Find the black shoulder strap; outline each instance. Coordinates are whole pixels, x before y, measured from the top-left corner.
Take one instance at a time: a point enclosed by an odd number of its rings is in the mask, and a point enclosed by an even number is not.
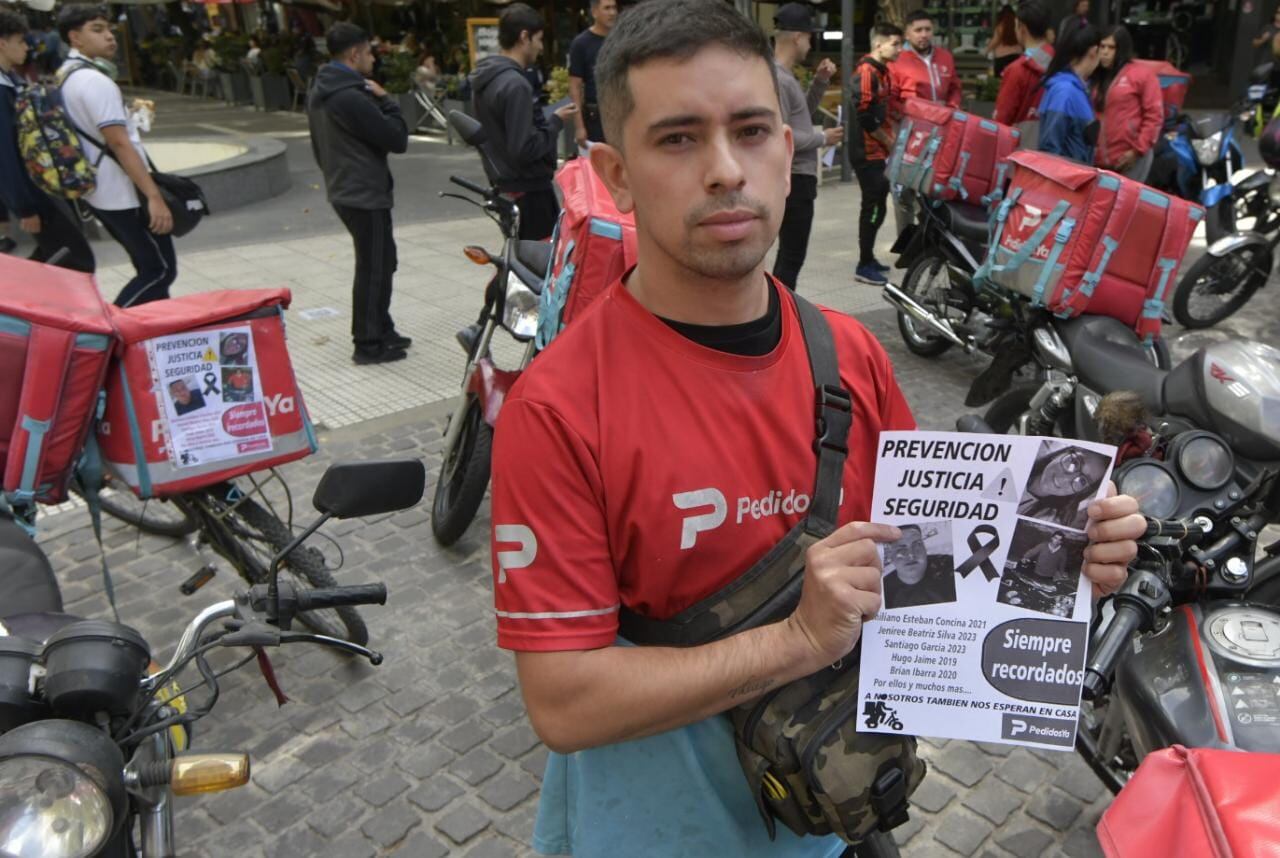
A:
[[[100,165],[103,157],[108,157],[123,169],[122,165],[117,157],[105,140],[100,140],[82,129],[74,120],[65,108],[63,112],[67,121],[78,136],[87,140],[99,148],[99,155],[97,160],[94,164],[95,169]],[[63,86],[68,78],[77,71],[84,69],[89,69],[102,72],[91,64],[86,62],[82,62],[67,71],[65,75],[60,76],[59,87]],[[144,146],[143,155],[150,172],[158,172]]]
[[[804,337],[815,388],[815,449],[817,460],[814,492],[807,517],[733,582],[665,621],[642,616],[623,606],[619,613],[619,631],[626,640],[642,645],[693,646],[749,628],[781,619],[798,601],[803,575],[804,548],[834,531],[837,522],[842,479],[852,421],[852,398],[840,385],[838,357],[830,327],[820,310],[803,298],[790,292]]]

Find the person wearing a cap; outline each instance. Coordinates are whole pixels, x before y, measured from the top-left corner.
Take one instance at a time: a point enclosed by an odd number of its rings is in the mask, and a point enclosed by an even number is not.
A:
[[[843,129],[839,127],[825,129],[815,128],[812,118],[837,67],[828,59],[821,60],[806,96],[791,68],[803,62],[812,48],[816,28],[811,5],[794,1],[780,7],[774,19],[777,30],[774,42],[774,56],[784,123],[791,127],[795,143],[795,151],[791,166],[791,185],[780,230],[773,274],[780,281],[794,290],[807,253],[817,193],[820,147],[834,145],[843,139]]]

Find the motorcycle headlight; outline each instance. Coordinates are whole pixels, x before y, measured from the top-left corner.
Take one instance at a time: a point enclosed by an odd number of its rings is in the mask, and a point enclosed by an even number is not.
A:
[[[536,334],[540,301],[539,296],[530,289],[513,273],[508,273],[503,318],[503,326],[519,339],[530,339]]]
[[[1217,131],[1208,138],[1191,141],[1198,161],[1201,165],[1208,166],[1217,162],[1220,153],[1224,135],[1222,131]]]
[[[1163,519],[1170,518],[1177,512],[1180,494],[1177,483],[1173,475],[1161,465],[1150,461],[1141,461],[1123,469],[1117,476],[1117,487],[1120,493],[1130,495],[1138,501],[1141,512],[1149,517]]]
[[[19,726],[0,737],[0,856],[19,858],[86,858],[98,852],[115,832],[126,815],[127,799],[123,783],[123,758],[117,746],[102,732],[79,722],[48,720]]]
[[[1234,463],[1231,451],[1221,439],[1209,433],[1196,433],[1175,446],[1173,452],[1180,471],[1191,484],[1203,490],[1211,491],[1223,488],[1234,473]]]

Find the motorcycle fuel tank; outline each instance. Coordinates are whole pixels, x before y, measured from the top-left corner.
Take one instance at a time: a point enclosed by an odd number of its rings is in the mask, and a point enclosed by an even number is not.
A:
[[[1216,602],[1203,605],[1183,605],[1174,611],[1166,628],[1158,634],[1134,639],[1133,645],[1116,669],[1114,700],[1120,704],[1139,759],[1154,750],[1176,744],[1192,747],[1234,748],[1255,752],[1280,753],[1280,614],[1266,607],[1231,602]]]
[[[1280,460],[1280,350],[1265,344],[1251,341],[1227,341],[1204,347],[1169,373],[1164,386],[1167,407],[1171,413],[1189,418],[1225,437],[1237,454],[1256,461]]]

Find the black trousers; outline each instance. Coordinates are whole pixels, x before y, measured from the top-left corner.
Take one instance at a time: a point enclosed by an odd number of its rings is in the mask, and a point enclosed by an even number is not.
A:
[[[861,205],[859,221],[859,266],[870,263],[874,258],[874,248],[877,234],[887,216],[887,202],[890,188],[886,173],[886,163],[882,160],[866,162],[854,168],[861,190]]]
[[[583,117],[587,132],[589,141],[594,142],[605,142],[602,120],[598,105],[590,104],[584,105]]]
[[[390,209],[358,209],[334,204],[334,209],[352,237],[355,253],[355,273],[353,283],[353,300],[352,339],[357,346],[374,347],[395,329],[389,311],[392,289],[393,276],[398,264]]]
[[[553,188],[521,193],[516,202],[520,215],[519,239],[523,240],[538,241],[550,238],[554,231],[559,212],[559,203]]]
[[[142,207],[119,210],[102,210],[91,207],[94,214],[110,234],[126,251],[135,270],[135,275],[118,294],[114,302],[117,306],[126,307],[169,298],[169,287],[177,278],[177,262],[172,235],[156,235],[149,230],[149,219]]]
[[[797,288],[799,274],[805,261],[810,237],[817,191],[817,176],[791,174],[791,191],[786,200],[773,272],[774,277],[793,290]]]
[[[67,203],[45,196],[38,202],[37,210],[41,223],[40,232],[34,236],[37,246],[30,258],[35,261],[46,262],[64,248],[68,251],[53,264],[60,267],[92,274],[95,269],[95,260],[89,244],[81,231],[78,219]]]

